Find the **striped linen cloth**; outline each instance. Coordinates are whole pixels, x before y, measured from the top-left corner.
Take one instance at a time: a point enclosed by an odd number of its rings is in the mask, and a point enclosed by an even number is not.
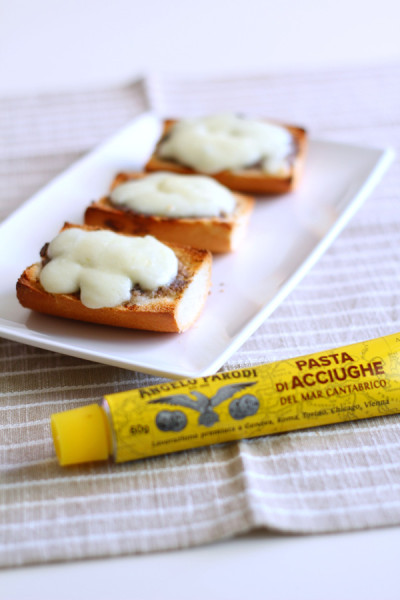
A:
[[[400,524],[400,416],[392,416],[201,449],[119,465],[110,462],[62,469],[56,464],[48,422],[52,413],[94,402],[104,394],[156,383],[158,378],[53,353],[6,340],[0,340],[0,427],[0,565],[13,565],[181,548],[230,537],[262,526],[276,532],[311,534]],[[325,72],[321,71],[214,81],[155,77],[120,90],[1,101],[2,114],[7,114],[0,134],[1,210],[4,216],[83,152],[150,105],[162,115],[179,116],[232,109],[304,124],[315,137],[400,150],[400,65]],[[327,252],[276,311],[223,367],[227,370],[321,350],[400,331],[400,165],[398,158],[377,188]]]

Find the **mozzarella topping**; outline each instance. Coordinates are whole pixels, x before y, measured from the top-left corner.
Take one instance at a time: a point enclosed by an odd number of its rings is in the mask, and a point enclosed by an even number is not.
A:
[[[87,231],[77,228],[63,230],[48,246],[48,255],[51,260],[41,270],[40,283],[47,292],[58,294],[70,294],[80,291],[81,302],[89,308],[115,307],[130,300],[132,287],[138,284],[144,291],[152,291],[161,286],[170,284],[176,277],[178,270],[178,261],[174,252],[167,246],[151,236],[142,237],[130,237],[103,230],[95,231]]]
[[[126,182],[116,187],[111,193],[111,201],[117,205],[121,205],[140,213],[174,218],[195,217],[214,217],[232,213],[236,204],[235,196],[226,188],[214,180],[205,176],[181,175],[159,172],[140,179]]]
[[[202,173],[213,174],[227,169],[231,170],[245,168],[260,163],[263,171],[271,175],[284,176],[288,174],[290,166],[288,159],[293,150],[293,137],[287,129],[270,123],[242,118],[232,114],[223,114],[190,120],[183,120],[175,123],[169,131],[164,141],[159,145],[158,154],[161,158],[171,159]]]

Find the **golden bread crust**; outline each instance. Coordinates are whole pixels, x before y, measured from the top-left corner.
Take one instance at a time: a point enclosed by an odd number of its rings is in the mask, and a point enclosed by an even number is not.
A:
[[[296,154],[293,159],[289,176],[281,177],[269,175],[259,169],[251,168],[232,171],[227,170],[211,175],[210,176],[218,181],[222,184],[234,191],[256,194],[274,195],[286,193],[295,190],[299,183],[303,169],[307,145],[307,134],[304,128],[278,123],[280,125],[290,131],[296,143]],[[172,119],[164,120],[163,131],[162,135],[155,148],[154,152],[145,166],[146,172],[163,171],[169,171],[180,174],[200,174],[192,169],[182,165],[177,162],[159,157],[157,153],[157,149],[162,139],[177,120]]]
[[[104,227],[119,232],[137,235],[152,235],[165,242],[186,245],[200,249],[206,249],[214,253],[223,253],[232,251],[237,248],[244,237],[254,204],[254,199],[249,196],[235,193],[236,207],[232,214],[225,217],[197,218],[172,218],[141,214],[128,209],[119,208],[112,204],[109,197],[105,197],[91,204],[85,211],[85,221],[87,225]],[[116,176],[111,185],[111,191],[118,185],[127,181],[146,177],[148,173],[121,173]]]
[[[179,285],[161,288],[154,294],[148,294],[139,290],[133,290],[130,302],[110,308],[91,309],[83,305],[77,294],[53,294],[46,292],[40,283],[39,277],[42,266],[39,262],[29,266],[20,277],[17,283],[17,298],[23,307],[43,313],[71,319],[120,327],[161,332],[181,332],[187,330],[198,317],[202,310],[211,285],[211,269],[212,257],[208,251],[176,246],[168,244],[174,250],[179,262]],[[63,228],[80,227],[89,230],[97,228],[67,224]],[[190,304],[186,300],[190,293]]]

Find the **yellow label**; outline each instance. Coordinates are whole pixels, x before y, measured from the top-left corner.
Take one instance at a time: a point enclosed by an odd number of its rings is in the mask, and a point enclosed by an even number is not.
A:
[[[114,432],[115,460],[120,462],[218,443],[341,422],[387,415],[400,412],[400,333],[340,348],[253,367],[192,379],[171,382],[106,396],[105,401]]]

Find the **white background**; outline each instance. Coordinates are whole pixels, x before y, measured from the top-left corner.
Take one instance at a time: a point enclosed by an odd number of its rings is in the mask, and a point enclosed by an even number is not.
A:
[[[203,0],[197,3],[185,0],[0,0],[0,96],[95,88],[125,83],[148,72],[199,75],[236,75],[378,63],[399,61],[400,57],[400,2],[395,0]],[[400,528],[326,536],[291,537],[256,534],[237,540],[185,551],[10,570],[0,573],[0,600],[53,600],[93,598],[194,600],[204,598],[233,600],[246,597],[279,599],[394,599],[400,597],[396,575]]]
[[[12,95],[18,93],[90,88],[118,84],[150,71],[186,74],[225,74],[264,73],[268,71],[292,71],[298,68],[328,67],[346,64],[364,64],[400,59],[400,1],[394,0],[207,0],[118,0],[0,0],[0,95]]]

